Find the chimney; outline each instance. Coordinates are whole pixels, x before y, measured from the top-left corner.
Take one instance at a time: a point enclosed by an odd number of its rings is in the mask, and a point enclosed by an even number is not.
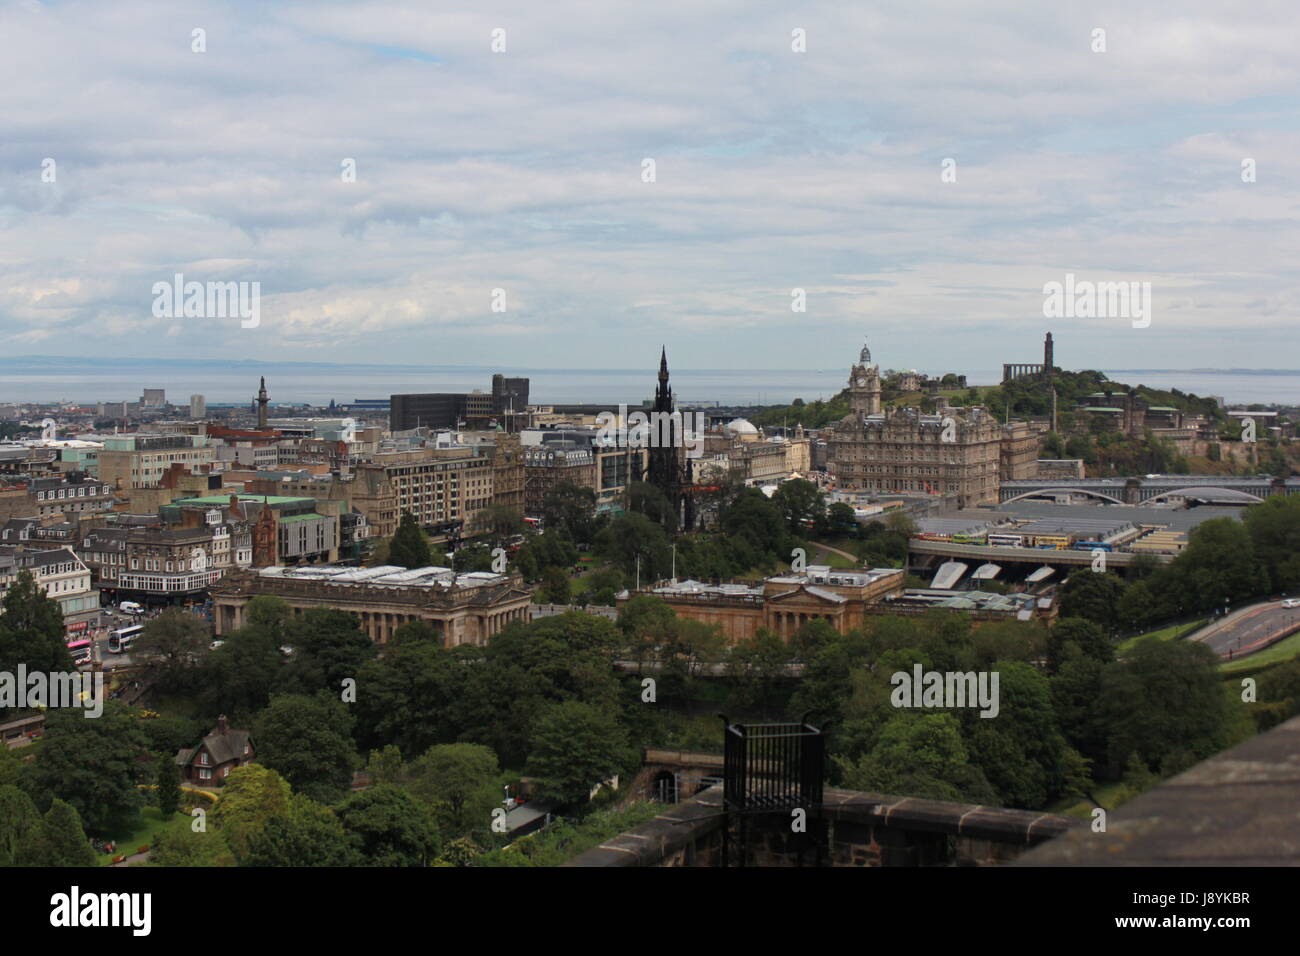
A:
[[[220,735],[226,735],[228,730],[228,725],[227,718],[224,714],[219,716],[217,731]]]

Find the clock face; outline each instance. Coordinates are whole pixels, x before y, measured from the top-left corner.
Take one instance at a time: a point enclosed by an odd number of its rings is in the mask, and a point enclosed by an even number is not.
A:
[[[865,387],[867,383],[867,379],[864,377],[857,377],[856,383],[858,387]]]

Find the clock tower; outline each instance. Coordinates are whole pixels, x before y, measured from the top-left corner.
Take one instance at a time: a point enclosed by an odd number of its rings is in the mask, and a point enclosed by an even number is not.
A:
[[[861,351],[858,363],[853,366],[849,380],[850,408],[856,416],[876,415],[881,413],[881,384],[878,365],[873,362],[869,348],[864,345]]]

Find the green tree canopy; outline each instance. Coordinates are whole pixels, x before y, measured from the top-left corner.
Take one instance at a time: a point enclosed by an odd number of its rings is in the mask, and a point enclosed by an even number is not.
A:
[[[337,810],[337,816],[346,831],[357,839],[362,866],[393,867],[426,866],[437,854],[439,843],[437,829],[430,813],[420,802],[400,788],[390,785],[382,784],[350,795]]]
[[[8,589],[0,606],[0,670],[16,674],[19,665],[25,665],[28,670],[48,673],[72,671],[73,664],[66,646],[64,620],[58,603],[47,596],[28,570],[19,570],[14,582]]]
[[[359,762],[352,739],[353,719],[346,705],[338,697],[323,693],[315,695],[276,695],[255,720],[253,737],[257,745],[259,762],[282,775],[294,789],[323,802],[332,803],[342,798],[349,790],[353,771]]]
[[[543,712],[532,735],[532,750],[528,762],[529,775],[536,778],[539,790],[546,796],[568,803],[585,803],[592,787],[629,768],[635,759],[626,731],[614,714],[575,699],[550,706]]]
[[[147,749],[147,739],[134,719],[116,702],[109,700],[99,718],[87,719],[81,710],[47,710],[43,744],[37,757],[32,779],[33,791],[43,805],[56,798],[64,799],[75,808],[87,829],[96,833],[114,832],[128,825],[136,819],[143,800],[137,784],[142,782],[142,766],[137,760]]]
[[[389,563],[409,569],[431,566],[431,552],[428,541],[414,516],[408,511],[403,511],[398,528],[389,545],[388,554]]]

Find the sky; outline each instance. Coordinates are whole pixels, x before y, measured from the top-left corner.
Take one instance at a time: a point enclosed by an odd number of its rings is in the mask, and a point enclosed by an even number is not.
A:
[[[865,340],[881,366],[937,372],[1040,360],[1043,332],[1054,332],[1057,364],[1067,368],[1297,368],[1300,113],[1297,23],[1291,3],[987,2],[678,2],[312,3],[14,2],[0,7],[0,363],[20,355],[134,356],[551,368],[655,366],[662,343],[679,369],[822,368],[848,365]],[[259,283],[257,326],[229,317],[155,315],[156,287],[181,273],[186,281]],[[1044,317],[1045,284],[1075,281],[1151,283],[1148,317]]]

